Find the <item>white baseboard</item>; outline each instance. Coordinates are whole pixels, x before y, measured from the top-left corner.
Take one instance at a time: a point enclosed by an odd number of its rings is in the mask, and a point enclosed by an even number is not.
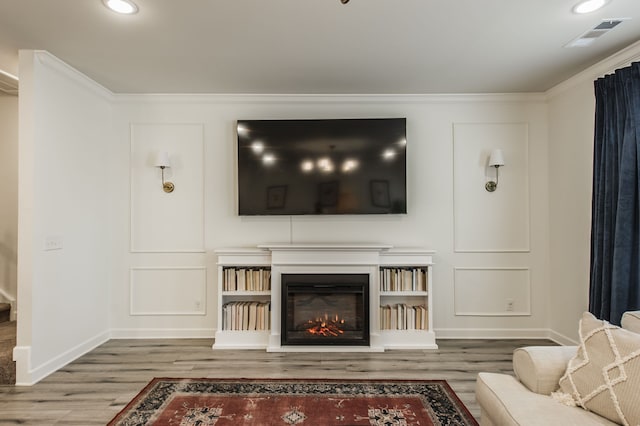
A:
[[[575,346],[579,345],[579,342],[553,330],[549,330],[549,338],[555,342],[561,345],[566,346]]]
[[[111,330],[111,338],[116,339],[149,339],[166,338],[170,339],[177,338],[214,338],[216,330],[212,328],[210,329],[174,329],[160,328],[156,329],[148,328],[142,329],[116,328]]]
[[[13,358],[16,363],[16,386],[30,386],[36,383],[85,354],[89,352],[109,340],[110,336],[110,331],[105,331],[93,337],[39,366],[32,368],[31,363],[31,346],[18,346],[14,348],[13,354]]]
[[[31,355],[31,346],[16,346],[13,350],[13,359],[16,363],[16,385],[21,386],[30,386],[36,382],[32,382],[30,373],[31,369],[30,365]]]
[[[435,329],[436,339],[530,339],[549,339],[549,329],[469,329],[471,328],[457,329],[452,328],[448,329]]]
[[[574,346],[578,344],[576,341],[550,329],[534,328],[536,329],[435,329],[437,339],[548,339],[564,346]]]

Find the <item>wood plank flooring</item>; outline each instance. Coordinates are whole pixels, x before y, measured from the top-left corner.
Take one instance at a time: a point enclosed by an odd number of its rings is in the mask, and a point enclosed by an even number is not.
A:
[[[439,350],[401,351],[397,350],[380,353],[269,353],[257,350],[233,351],[212,351],[210,339],[159,339],[155,340],[112,340],[104,344],[33,386],[29,387],[0,386],[0,425],[104,425],[114,416],[154,377],[269,378],[402,379],[446,379],[474,416],[479,417],[479,409],[475,401],[474,388],[477,373],[483,371],[499,372],[513,374],[511,360],[514,348],[530,345],[554,345],[549,340],[438,340]]]

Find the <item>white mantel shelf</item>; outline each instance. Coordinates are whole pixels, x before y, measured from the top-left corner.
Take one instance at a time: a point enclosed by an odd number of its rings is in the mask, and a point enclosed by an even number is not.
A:
[[[396,248],[388,244],[366,243],[266,243],[253,248],[232,248],[215,250],[218,260],[218,328],[213,349],[262,349],[271,352],[379,352],[388,349],[437,349],[433,327],[432,302],[432,271],[434,251],[421,248]],[[364,273],[369,275],[370,313],[370,346],[287,346],[281,345],[281,275],[291,273],[297,274],[314,273]],[[231,331],[222,329],[222,306],[229,300],[237,301],[244,295],[237,292],[222,292],[225,267],[262,267],[271,269],[271,294],[252,295],[249,291],[244,294],[249,301],[255,296],[271,302],[271,329],[267,331]],[[380,330],[380,306],[397,303],[418,304],[427,305],[429,327],[425,330]],[[427,291],[412,291],[382,292],[380,286],[380,272],[382,268],[419,268],[427,271]]]
[[[300,243],[296,244],[276,243],[271,244],[266,244],[258,245],[258,248],[273,251],[333,251],[337,250],[344,251],[377,251],[375,252],[385,251],[394,247],[392,245],[380,244],[354,244],[332,243]]]

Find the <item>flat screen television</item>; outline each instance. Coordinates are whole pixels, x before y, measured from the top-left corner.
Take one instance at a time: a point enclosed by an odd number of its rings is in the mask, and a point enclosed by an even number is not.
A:
[[[406,180],[406,118],[382,118],[377,119],[273,120],[237,120],[238,184],[238,210],[240,215],[278,215],[403,214],[407,212]]]

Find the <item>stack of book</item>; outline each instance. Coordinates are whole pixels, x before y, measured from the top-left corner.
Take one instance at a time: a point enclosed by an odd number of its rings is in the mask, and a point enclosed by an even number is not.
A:
[[[223,270],[224,276],[223,287],[223,291],[270,291],[270,284],[271,273],[270,269],[264,268],[234,268],[230,267]]]
[[[383,330],[428,330],[428,313],[427,309],[424,305],[412,306],[405,304],[398,304],[394,305],[388,305],[380,306],[380,328]]]
[[[425,268],[380,268],[380,290],[389,292],[398,291],[427,291],[427,277]]]
[[[261,331],[270,330],[270,302],[246,301],[248,302],[230,302],[223,305],[223,330]]]

